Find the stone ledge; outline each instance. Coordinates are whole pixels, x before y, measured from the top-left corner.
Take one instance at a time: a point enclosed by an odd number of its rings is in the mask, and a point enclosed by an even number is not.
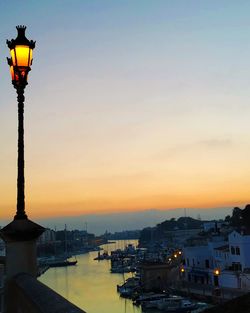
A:
[[[248,293],[246,294],[228,301],[222,304],[216,306],[212,308],[204,310],[203,313],[249,313],[250,311],[250,293]]]
[[[43,313],[85,313],[85,312],[70,302],[48,287],[30,275],[26,274],[17,274],[10,282],[9,287],[9,291],[11,296],[15,302],[16,312]]]

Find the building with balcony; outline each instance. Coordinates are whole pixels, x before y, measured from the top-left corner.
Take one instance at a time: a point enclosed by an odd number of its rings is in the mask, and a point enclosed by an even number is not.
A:
[[[184,272],[183,273],[182,278],[186,281],[194,283],[212,285],[210,286],[238,289],[250,290],[250,233],[233,231],[228,236],[225,240],[220,236],[214,236],[204,245],[188,246],[184,248],[183,253]]]

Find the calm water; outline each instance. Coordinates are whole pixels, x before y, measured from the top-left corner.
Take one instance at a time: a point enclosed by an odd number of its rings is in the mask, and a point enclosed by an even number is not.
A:
[[[131,300],[120,298],[120,297],[116,290],[116,285],[123,283],[123,274],[110,274],[110,261],[107,260],[99,261],[92,260],[97,256],[97,252],[90,252],[90,253],[77,256],[78,264],[76,266],[61,268],[51,268],[39,278],[39,280],[88,313],[140,313],[141,309],[133,305]],[[119,248],[122,249],[129,243],[137,244],[137,240],[120,240],[113,244],[103,245],[104,250],[111,251]],[[131,277],[131,274],[125,274],[125,278]]]

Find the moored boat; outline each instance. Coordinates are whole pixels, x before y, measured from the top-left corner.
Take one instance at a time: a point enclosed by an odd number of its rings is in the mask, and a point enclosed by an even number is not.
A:
[[[164,293],[154,294],[156,293],[148,293],[146,294],[140,295],[134,302],[134,304],[139,305],[141,305],[145,307],[147,306],[150,307],[150,304],[156,303],[158,301],[164,298],[168,298],[169,296],[168,294]]]
[[[110,270],[111,273],[119,273],[124,274],[122,273],[127,273],[131,272],[131,271],[130,267],[126,266],[119,266],[115,267],[112,267]]]
[[[125,287],[120,287],[119,290],[120,296],[126,298],[132,297],[131,296],[132,294],[134,289],[133,288]]]
[[[157,308],[165,312],[172,313],[176,313],[189,312],[197,308],[197,307],[196,303],[192,302],[188,299],[182,298],[184,297],[173,296],[172,297],[164,298],[165,299],[160,299],[157,304]]]
[[[48,262],[49,267],[58,267],[73,266],[77,264],[77,260],[70,261],[68,260],[62,260],[60,261],[53,261],[49,263]]]
[[[93,259],[95,260],[110,260],[111,258],[111,257],[106,250],[105,252],[104,250],[103,254],[100,254],[100,252],[98,252],[98,256]]]

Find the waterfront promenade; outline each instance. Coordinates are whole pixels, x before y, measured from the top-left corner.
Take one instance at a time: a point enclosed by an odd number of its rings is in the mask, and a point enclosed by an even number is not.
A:
[[[214,286],[181,281],[177,281],[173,286],[173,290],[177,293],[179,292],[186,295],[196,298],[196,297],[201,299],[208,300],[215,302],[223,302],[243,295],[247,293],[247,292],[240,289],[230,288],[223,287],[219,288],[220,294],[219,296],[216,296]]]

